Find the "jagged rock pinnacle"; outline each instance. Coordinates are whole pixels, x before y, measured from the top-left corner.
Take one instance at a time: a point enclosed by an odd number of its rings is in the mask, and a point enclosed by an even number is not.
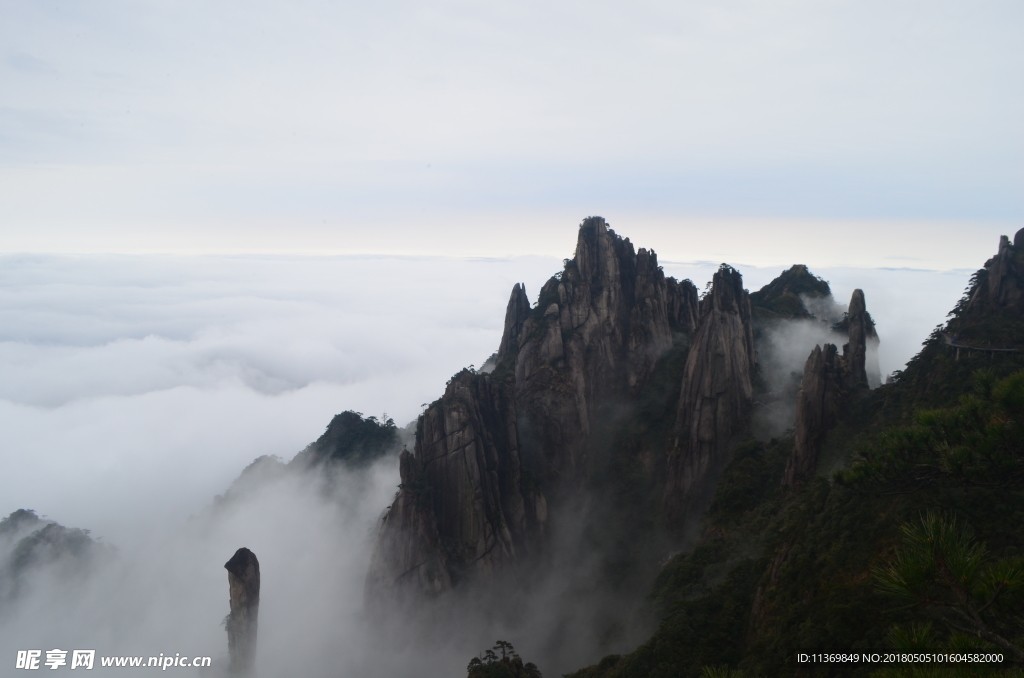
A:
[[[847,376],[844,385],[848,390],[864,385],[874,387],[880,384],[880,373],[877,357],[877,347],[879,342],[874,323],[866,309],[864,293],[861,289],[855,289],[852,295],[848,311],[847,320],[848,343],[843,347],[843,356],[846,363]]]
[[[232,676],[248,676],[252,674],[255,659],[260,595],[260,572],[259,563],[254,553],[245,547],[239,549],[224,566],[228,572],[230,599],[230,613],[226,622],[230,659],[230,672]]]
[[[674,438],[669,454],[664,506],[671,522],[678,521],[687,507],[699,498],[694,495],[705,479],[725,463],[729,447],[748,416],[753,396],[752,376],[755,360],[749,296],[743,288],[742,275],[724,264],[714,276],[711,291],[701,302],[701,316],[686,364],[677,413]]]
[[[797,405],[794,450],[787,462],[783,485],[793,487],[814,473],[827,432],[835,425],[843,398],[842,387],[844,371],[844,362],[834,344],[825,344],[823,348],[819,345],[813,349],[805,364]]]

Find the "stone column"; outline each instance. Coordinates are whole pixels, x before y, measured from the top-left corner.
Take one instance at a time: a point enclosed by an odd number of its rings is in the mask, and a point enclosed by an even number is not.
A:
[[[230,602],[230,613],[226,622],[230,660],[230,675],[243,677],[252,675],[256,650],[260,584],[260,573],[258,559],[248,548],[239,548],[225,566],[228,571]]]

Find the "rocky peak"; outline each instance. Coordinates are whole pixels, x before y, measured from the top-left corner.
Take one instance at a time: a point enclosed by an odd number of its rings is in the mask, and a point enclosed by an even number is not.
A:
[[[546,516],[546,503],[542,494],[532,486],[524,488],[515,404],[509,387],[486,375],[464,370],[451,379],[442,398],[429,406],[418,421],[414,456],[405,451],[401,456],[401,488],[382,525],[367,586],[388,586],[405,578],[421,590],[438,592],[451,586],[452,581],[493,571],[512,562],[531,549],[532,537],[542,531]]]
[[[749,294],[752,306],[770,315],[792,318],[809,317],[811,314],[804,304],[804,298],[826,298],[832,295],[828,282],[817,277],[804,264],[798,264],[783,272],[779,276],[756,292]]]
[[[976,286],[967,308],[968,313],[985,309],[1024,309],[1024,228],[1016,232],[1012,245],[1007,236],[1001,236],[996,256],[986,262],[983,275]]]
[[[877,355],[877,349],[879,342],[874,322],[866,309],[864,294],[861,289],[855,289],[852,295],[847,316],[843,323],[847,332],[849,340],[843,347],[843,355],[846,367],[845,387],[850,390],[859,386],[877,387],[881,381]]]
[[[581,224],[574,258],[568,261],[563,271],[543,285],[538,303],[523,327],[515,374],[515,388],[523,437],[546,485],[572,484],[586,478],[590,469],[589,448],[592,424],[602,407],[633,394],[650,376],[658,359],[673,346],[668,310],[668,285],[653,251],[642,249],[636,253],[630,241],[617,235],[601,217],[590,217]]]
[[[707,485],[703,481],[715,473],[724,464],[735,437],[745,425],[753,397],[752,377],[755,359],[749,296],[743,288],[742,277],[736,270],[723,264],[713,278],[711,291],[700,303],[701,317],[688,355],[677,411],[674,439],[669,451],[665,498],[666,511],[671,520],[679,520],[690,504],[699,499],[697,491]]]
[[[629,331],[626,344],[627,368],[627,386],[633,393],[650,375],[656,362],[672,345],[672,332],[670,327],[668,301],[668,285],[662,271],[657,262],[657,254],[641,247],[636,256],[636,274],[633,289],[633,301],[628,323]]]
[[[340,463],[351,468],[365,468],[385,455],[397,452],[400,446],[400,437],[399,430],[391,419],[386,417],[379,421],[375,416],[363,417],[362,413],[351,411],[345,411],[333,417],[326,430],[315,442],[309,445],[288,464],[293,467],[305,467],[328,463]]]
[[[514,357],[518,353],[523,327],[532,310],[525,289],[525,284],[515,283],[507,307],[502,338],[498,350],[497,361],[500,365],[510,356]]]
[[[843,397],[843,386],[845,363],[834,344],[825,344],[823,348],[819,345],[813,349],[805,364],[797,405],[794,450],[787,462],[784,480],[786,486],[792,487],[813,474],[828,431],[836,424]]]
[[[666,279],[667,286],[668,316],[670,327],[675,332],[690,335],[696,328],[699,317],[699,297],[697,287],[689,280],[677,281],[671,277]]]
[[[847,331],[848,339],[840,356],[835,345],[827,343],[812,350],[805,364],[797,402],[794,449],[787,463],[784,485],[792,487],[814,474],[828,431],[835,426],[842,409],[853,391],[866,387],[875,388],[880,382],[877,352],[879,342],[874,323],[866,309],[865,297],[861,288],[853,291],[847,315],[836,329]]]

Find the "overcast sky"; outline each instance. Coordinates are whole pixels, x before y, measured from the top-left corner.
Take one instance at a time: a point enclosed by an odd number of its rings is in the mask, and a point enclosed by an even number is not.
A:
[[[970,233],[985,235],[984,252],[995,235],[1024,225],[1024,87],[1024,5],[1016,1],[668,2],[264,2],[0,0],[0,204],[4,251],[145,252],[364,252],[566,256],[580,218],[600,213],[617,225],[665,232],[660,252],[678,260],[713,259],[705,233],[715,231],[718,244],[760,238],[747,257],[774,264],[832,251],[833,261],[809,260],[810,264],[893,265],[885,257],[916,257],[912,243],[940,239],[924,264],[944,268],[977,266]],[[836,255],[865,233],[879,255]],[[797,238],[764,237],[784,223]],[[903,236],[886,248],[887,233]],[[804,245],[812,255],[792,257]]]

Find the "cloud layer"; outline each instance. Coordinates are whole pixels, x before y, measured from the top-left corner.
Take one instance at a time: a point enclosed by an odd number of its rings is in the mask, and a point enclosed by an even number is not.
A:
[[[348,409],[379,415],[386,411],[402,425],[418,416],[421,404],[439,397],[449,376],[468,364],[480,365],[498,345],[508,292],[516,281],[524,281],[532,297],[561,261],[540,257],[498,260],[374,257],[117,257],[5,256],[0,277],[0,425],[5,441],[0,495],[9,503],[0,512],[32,507],[66,524],[90,528],[111,538],[155,521],[176,521],[202,506],[255,457],[271,453],[287,458],[318,437],[333,414]],[[960,296],[967,274],[902,270],[821,269],[842,304],[856,286],[864,288],[882,340],[880,354],[883,374],[899,369]],[[691,278],[702,288],[718,264],[666,262],[666,274]],[[778,274],[778,270],[740,265],[747,287],[755,290]]]
[[[441,395],[448,376],[467,364],[481,364],[498,345],[507,297],[514,282],[525,282],[531,297],[562,262],[553,258],[467,259],[426,257],[24,256],[0,257],[0,435],[6,441],[0,454],[0,514],[30,507],[68,526],[85,527],[118,549],[92,573],[46,568],[30,576],[26,595],[3,612],[0,653],[37,646],[95,648],[103,654],[178,652],[223,656],[224,562],[242,544],[257,552],[265,572],[260,628],[261,664],[273,676],[301,667],[304,675],[449,675],[499,636],[511,638],[523,654],[568,670],[592,655],[596,636],[580,632],[551,646],[562,621],[594,626],[585,579],[537,581],[535,595],[521,601],[520,627],[473,608],[436,612],[464,621],[456,633],[448,617],[424,627],[446,630],[444,639],[402,624],[368,633],[360,597],[375,522],[399,482],[393,457],[359,477],[341,476],[333,489],[289,476],[213,510],[209,505],[256,456],[289,457],[320,435],[333,414],[348,408],[410,422],[424,404]],[[960,295],[968,272],[823,268],[837,298],[845,302],[855,285],[864,289],[881,338],[883,372],[899,368]],[[666,274],[692,278],[702,289],[718,266],[711,262],[665,262]],[[787,359],[798,369],[818,334],[795,333],[787,343]],[[780,271],[739,264],[748,288],[757,290]],[[564,600],[563,617],[550,617],[550,600]]]

